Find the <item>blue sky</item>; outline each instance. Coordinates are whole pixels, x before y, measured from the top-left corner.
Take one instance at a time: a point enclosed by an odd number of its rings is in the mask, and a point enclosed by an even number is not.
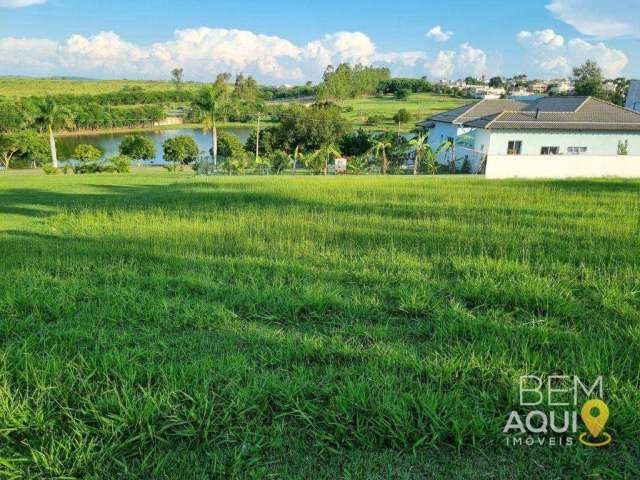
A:
[[[75,75],[102,78],[164,78],[173,66],[184,66],[188,79],[210,79],[217,71],[245,72],[269,83],[298,83],[319,78],[326,63],[357,62],[389,66],[398,75],[457,78],[469,75],[526,73],[532,76],[550,78],[567,75],[571,67],[591,57],[600,63],[608,76],[640,76],[640,22],[634,21],[640,0],[618,0],[615,5],[599,0],[535,0],[525,1],[486,0],[404,1],[395,10],[391,1],[330,0],[318,1],[265,0],[173,1],[164,0],[91,2],[75,0],[0,0],[0,74]]]

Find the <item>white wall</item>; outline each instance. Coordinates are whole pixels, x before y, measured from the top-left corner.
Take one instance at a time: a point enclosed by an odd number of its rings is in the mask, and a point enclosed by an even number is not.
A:
[[[459,136],[469,133],[475,136],[475,130],[470,128],[462,127],[448,123],[439,122],[435,122],[435,126],[430,130],[428,140],[429,145],[434,151],[439,147],[450,137],[457,141]],[[473,165],[474,163],[474,158],[473,151],[457,145],[456,150],[456,158],[462,158],[466,155],[470,155],[470,159]],[[441,164],[448,164],[451,157],[451,152],[441,152],[437,157],[436,161]]]
[[[521,131],[492,130],[490,134],[489,155],[506,155],[509,141],[522,141],[522,155],[540,155],[542,146],[560,147],[560,154],[566,155],[568,147],[587,147],[587,155],[607,156],[612,155],[617,155],[618,141],[629,140],[629,155],[640,155],[640,132],[582,132],[530,131],[526,132]],[[477,141],[476,141],[476,148],[480,149]]]
[[[487,162],[486,177],[491,179],[514,178],[565,178],[588,177],[611,177],[640,178],[640,155],[621,156],[617,155],[602,156],[584,155],[566,155],[538,156],[489,155]]]

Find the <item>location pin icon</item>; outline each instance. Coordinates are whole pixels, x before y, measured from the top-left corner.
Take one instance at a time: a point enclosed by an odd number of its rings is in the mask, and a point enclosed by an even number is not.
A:
[[[592,437],[596,438],[601,434],[605,427],[609,417],[609,409],[605,402],[601,400],[589,400],[584,405],[581,411],[581,416]],[[591,412],[595,407],[599,412],[598,416],[594,416]]]

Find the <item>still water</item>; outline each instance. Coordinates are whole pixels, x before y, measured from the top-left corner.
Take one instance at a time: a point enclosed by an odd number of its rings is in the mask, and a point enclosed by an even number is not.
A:
[[[68,160],[72,158],[72,154],[76,147],[81,144],[87,144],[95,146],[104,152],[104,158],[118,154],[118,148],[120,143],[128,133],[105,133],[105,134],[59,137],[55,140],[58,147],[58,155],[61,160]],[[151,138],[156,147],[156,158],[148,162],[150,164],[160,164],[164,163],[162,145],[165,140],[182,135],[192,136],[196,141],[201,151],[208,152],[211,147],[211,132],[200,129],[186,128],[188,129],[170,129],[154,131],[136,132],[136,134]],[[241,127],[230,127],[219,130],[238,136],[244,145],[251,131],[251,128]]]

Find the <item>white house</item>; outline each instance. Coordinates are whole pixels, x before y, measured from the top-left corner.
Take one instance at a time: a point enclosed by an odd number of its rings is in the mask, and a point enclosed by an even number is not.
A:
[[[640,177],[640,113],[591,97],[544,97],[532,102],[509,100],[485,100],[436,115],[418,125],[430,129],[429,144],[433,150],[449,139],[456,146],[441,153],[437,160],[444,164],[455,158],[458,164],[466,159],[474,172],[485,171],[487,178],[559,178],[582,177]]]

